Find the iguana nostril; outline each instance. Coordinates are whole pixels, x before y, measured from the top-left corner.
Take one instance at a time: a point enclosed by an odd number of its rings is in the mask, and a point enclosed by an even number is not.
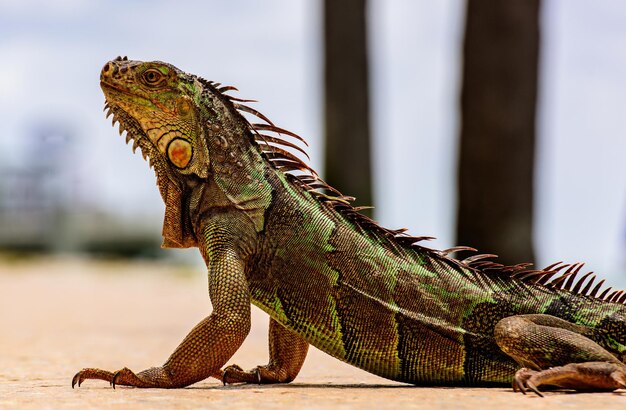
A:
[[[107,73],[109,71],[110,67],[110,63],[106,63],[102,70],[103,73]]]

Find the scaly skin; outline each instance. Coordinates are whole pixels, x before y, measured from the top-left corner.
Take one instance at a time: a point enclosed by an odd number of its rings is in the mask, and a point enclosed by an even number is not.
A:
[[[555,265],[539,271],[528,271],[526,265],[507,267],[487,261],[483,255],[459,261],[417,244],[422,239],[380,227],[350,206],[350,200],[326,185],[300,160],[277,146],[296,146],[281,138],[263,134],[269,132],[300,138],[271,124],[265,117],[225,94],[233,87],[222,87],[159,62],[146,63],[119,58],[104,65],[100,78],[109,111],[154,167],[160,191],[166,206],[163,234],[165,247],[198,247],[207,264],[213,312],[192,330],[164,365],[137,373],[125,368],[115,373],[94,369],[83,369],[74,377],[72,385],[88,379],[101,379],[117,384],[141,387],[184,387],[213,375],[226,382],[275,383],[293,381],[303,364],[309,344],[359,368],[390,379],[419,385],[492,386],[514,382],[517,390],[535,389],[542,383],[583,390],[609,390],[625,387],[626,369],[622,358],[626,350],[626,294],[621,291],[599,295],[588,274],[575,283],[574,278],[583,265]],[[247,372],[235,365],[220,370],[245,339],[250,327],[250,302],[270,314],[270,363]],[[239,112],[252,112],[268,124],[251,125]],[[311,175],[296,177],[289,172],[298,168]],[[559,365],[565,370],[544,370]]]

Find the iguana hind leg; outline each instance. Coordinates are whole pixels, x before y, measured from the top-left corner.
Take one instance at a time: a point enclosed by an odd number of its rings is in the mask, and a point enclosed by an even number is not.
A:
[[[286,383],[292,381],[298,374],[305,360],[309,345],[305,339],[293,332],[287,329],[274,320],[270,318],[269,331],[269,353],[270,357],[268,365],[261,365],[249,371],[245,371],[236,365],[232,365],[225,368],[222,377],[223,383],[257,383],[261,384],[280,383]]]
[[[583,391],[610,391],[626,386],[626,366],[618,358],[588,337],[592,335],[593,330],[584,326],[577,325],[549,315],[520,315],[503,318],[495,327],[494,334],[496,342],[503,351],[523,367],[516,374],[513,384],[514,390],[524,392],[528,388],[540,395],[537,386],[547,385]]]

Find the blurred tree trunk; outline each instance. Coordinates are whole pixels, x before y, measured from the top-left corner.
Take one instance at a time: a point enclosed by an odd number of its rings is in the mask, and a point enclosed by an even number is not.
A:
[[[500,262],[508,264],[534,261],[532,241],[534,148],[535,144],[535,117],[538,80],[539,32],[539,0],[508,1],[496,0],[469,0],[467,4],[464,50],[463,83],[461,97],[461,125],[460,156],[458,172],[458,194],[457,243],[474,247],[485,253],[500,254]]]
[[[356,196],[358,205],[372,205],[370,150],[369,103],[366,15],[366,0],[324,0],[325,112],[325,180],[345,195]]]

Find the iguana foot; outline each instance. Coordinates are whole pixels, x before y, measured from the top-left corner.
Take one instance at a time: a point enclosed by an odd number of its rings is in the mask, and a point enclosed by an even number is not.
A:
[[[239,365],[230,365],[224,369],[222,382],[223,381],[224,385],[235,383],[264,384],[287,383],[293,380],[294,377],[289,376],[286,369],[270,365],[260,365],[248,371],[244,371]]]
[[[586,363],[574,363],[539,371],[523,368],[517,371],[514,379],[513,386],[514,391],[520,391],[525,394],[527,389],[531,390],[543,398],[543,396],[538,389],[539,386],[544,385],[555,386],[567,389],[573,389],[579,391],[612,391],[621,388],[626,389],[626,365],[622,365],[604,362],[588,362]]]
[[[168,388],[177,386],[172,385],[169,375],[163,368],[159,367],[151,368],[136,374],[131,370],[126,367],[115,372],[108,371],[95,368],[84,368],[75,375],[72,380],[72,389],[76,385],[81,386],[82,382],[89,379],[98,379],[108,381],[114,389],[117,385],[145,388],[154,387]]]
[[[288,330],[270,317],[269,332],[270,359],[268,365],[260,365],[248,371],[244,371],[240,366],[236,365],[227,366],[223,371],[221,375],[221,379],[224,385],[234,383],[263,384],[288,383],[295,379],[303,364],[308,350],[308,342],[302,337],[292,331]]]
[[[258,367],[248,371],[243,370],[240,366],[234,364],[226,367],[223,372],[222,376],[222,380],[225,386],[226,384],[243,383],[252,383],[261,384],[261,378],[259,370],[258,372]]]

